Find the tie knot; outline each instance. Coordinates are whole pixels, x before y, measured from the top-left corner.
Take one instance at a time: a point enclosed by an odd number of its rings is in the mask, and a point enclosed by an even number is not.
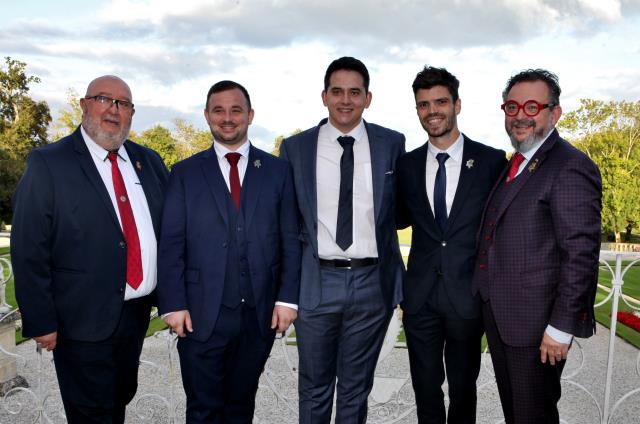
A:
[[[225,155],[226,159],[227,159],[231,166],[237,166],[237,164],[241,157],[241,154],[236,152],[230,152]]]
[[[525,158],[524,157],[520,152],[516,152],[513,157],[513,162],[515,165],[513,166],[518,166],[523,162]]]
[[[446,153],[439,153],[436,155],[436,159],[439,163],[439,165],[443,165],[450,156]]]
[[[343,148],[344,150],[345,146],[347,146],[352,147],[354,143],[355,139],[353,137],[349,136],[341,136],[337,138],[338,141]]]
[[[117,152],[110,151],[107,156],[110,161],[112,164],[117,162],[118,155]]]

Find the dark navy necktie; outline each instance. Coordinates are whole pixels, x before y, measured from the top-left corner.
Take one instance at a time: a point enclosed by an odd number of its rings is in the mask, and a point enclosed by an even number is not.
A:
[[[353,181],[354,167],[353,146],[355,139],[350,136],[342,136],[337,139],[343,148],[343,152],[340,163],[340,186],[336,233],[336,243],[344,252],[352,245],[353,239]]]
[[[442,232],[442,233],[446,232],[448,219],[447,215],[446,198],[446,170],[445,163],[449,156],[447,153],[439,153],[435,156],[439,164],[436,176],[434,188],[434,195],[433,199],[434,203],[434,209],[435,219]]]

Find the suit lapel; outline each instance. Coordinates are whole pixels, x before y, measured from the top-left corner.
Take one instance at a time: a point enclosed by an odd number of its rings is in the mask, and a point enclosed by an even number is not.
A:
[[[378,222],[380,212],[382,204],[384,186],[385,172],[392,169],[386,169],[386,158],[391,156],[385,152],[386,146],[383,138],[371,127],[365,122],[365,126],[369,143],[371,164],[374,210],[375,222]]]
[[[89,151],[84,141],[79,126],[73,135],[73,147],[83,171],[94,188],[98,196],[102,201],[111,218],[112,222],[121,233],[122,230],[111,199],[103,181],[97,169]]]
[[[478,167],[473,165],[479,160],[473,156],[477,153],[469,140],[464,136],[463,154],[459,179],[450,213],[448,219],[448,231],[453,227],[457,216],[463,208],[468,195],[468,193],[474,182],[477,168]]]
[[[558,138],[557,130],[554,130],[547,140],[540,147],[518,177],[511,183],[516,185],[510,190],[508,192],[499,210],[495,221],[498,222],[511,203],[515,198],[519,192],[527,183],[541,166],[546,158],[549,151],[555,144]],[[504,183],[504,177],[498,183]],[[507,166],[504,171],[509,170]]]
[[[300,169],[302,177],[303,189],[306,196],[306,201],[303,206],[307,210],[302,212],[304,217],[312,217],[308,223],[307,231],[310,235],[310,239],[316,252],[318,251],[317,240],[317,224],[318,220],[317,209],[317,178],[316,173],[317,150],[319,129],[323,122],[321,122],[306,138],[298,142]]]
[[[247,167],[242,185],[241,194],[241,205],[244,216],[246,228],[250,228],[251,221],[255,211],[262,188],[263,182],[266,177],[264,173],[268,172],[264,169],[265,164],[260,161],[260,154],[252,144],[250,148]]]
[[[213,146],[213,144],[205,153],[202,158],[201,167],[204,174],[205,180],[215,200],[218,210],[226,225],[228,225],[228,220],[227,199],[229,196],[229,190],[226,184],[218,163],[218,159]]]

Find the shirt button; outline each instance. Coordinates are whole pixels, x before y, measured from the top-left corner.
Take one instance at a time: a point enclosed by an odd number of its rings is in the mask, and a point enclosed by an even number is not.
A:
[[[443,247],[446,247],[447,243],[446,241],[442,241],[441,244]]]

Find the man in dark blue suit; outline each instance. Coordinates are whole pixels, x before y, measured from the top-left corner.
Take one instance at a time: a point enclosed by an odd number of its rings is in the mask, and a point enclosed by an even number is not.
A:
[[[365,122],[361,116],[371,101],[368,70],[362,62],[348,56],[333,61],[326,70],[322,98],[330,119],[321,121],[319,125],[283,141],[280,155],[290,162],[293,168],[299,210],[303,219],[301,234],[303,245],[302,271],[298,318],[295,324],[299,355],[299,415],[301,423],[330,423],[334,392],[337,378],[336,423],[364,423],[367,416],[367,398],[372,388],[375,368],[392,312],[401,299],[401,281],[404,268],[400,254],[395,225],[395,180],[396,160],[404,151],[404,136],[398,132]]]
[[[403,320],[409,354],[412,382],[416,396],[417,415],[420,423],[476,423],[476,380],[480,370],[482,326],[480,300],[472,296],[471,287],[476,248],[476,238],[486,198],[507,161],[504,152],[471,140],[459,131],[456,121],[462,107],[458,92],[459,80],[444,68],[425,67],[415,78],[413,87],[418,117],[429,138],[427,143],[415,150],[402,156],[398,165],[398,223],[401,228],[412,226],[412,243],[404,287]],[[445,366],[449,396],[449,412],[447,417],[442,387],[445,377]]]
[[[44,348],[52,351],[68,423],[124,423],[126,405],[136,393],[139,357],[149,320],[156,280],[156,254],[164,187],[167,180],[167,171],[158,154],[127,139],[134,111],[130,88],[116,76],[103,76],[92,81],[80,103],[83,113],[81,126],[72,134],[54,143],[35,150],[30,154],[25,172],[15,193],[11,246],[12,261],[15,273],[16,295],[22,316],[24,335],[32,337]]]
[[[234,81],[220,81],[208,91],[204,115],[214,136],[211,148],[175,165],[170,176],[163,216],[159,258],[159,308],[165,320],[180,337],[178,344],[183,382],[187,398],[187,423],[252,423],[259,377],[270,352],[276,332],[284,332],[296,317],[299,288],[301,250],[295,194],[290,166],[285,162],[252,146],[246,135],[254,115],[248,91]]]

